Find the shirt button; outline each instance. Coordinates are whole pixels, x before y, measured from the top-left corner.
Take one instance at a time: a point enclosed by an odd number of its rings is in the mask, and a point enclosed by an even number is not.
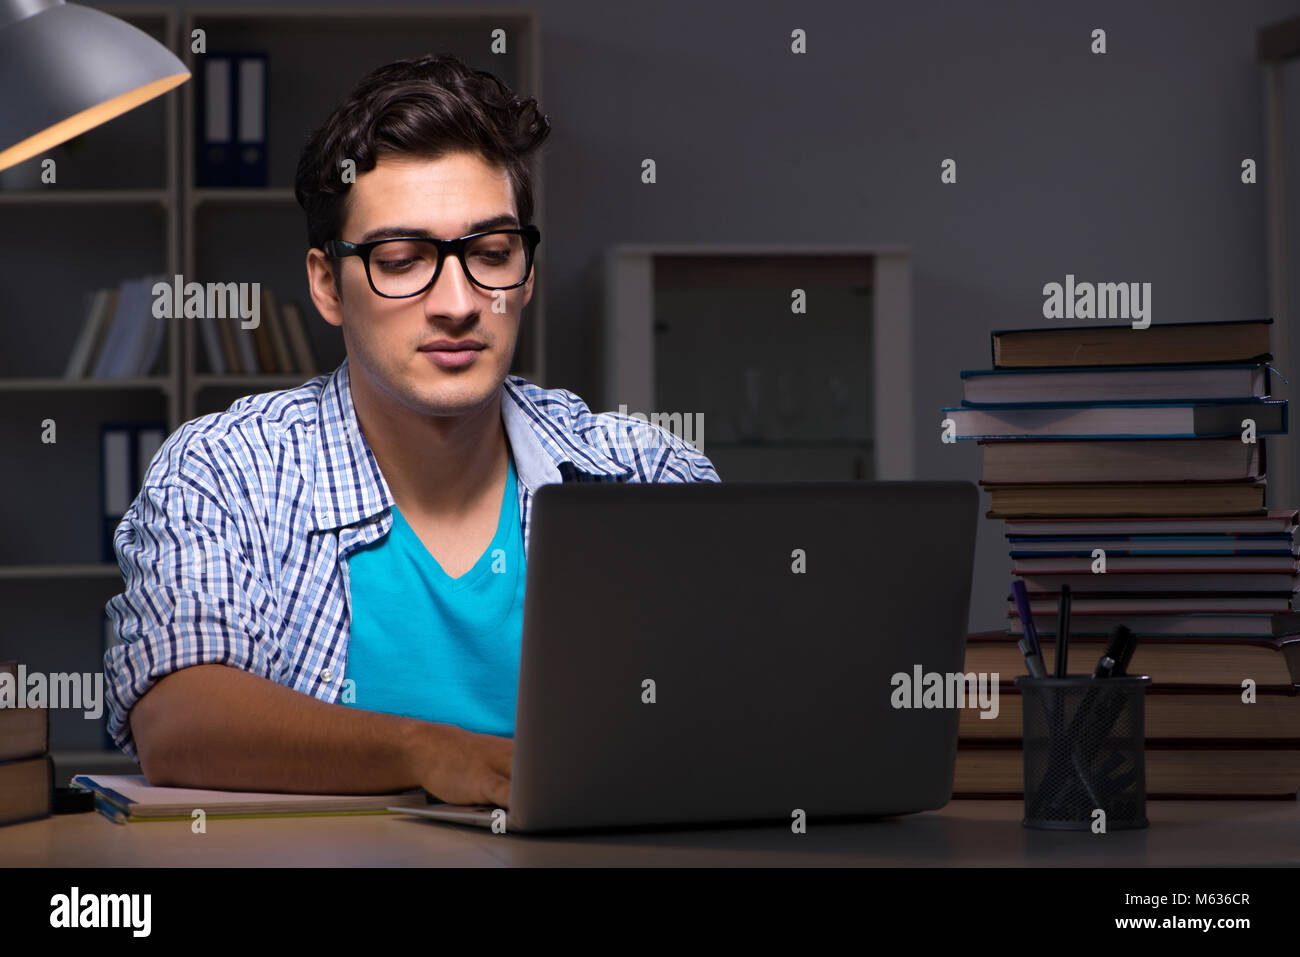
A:
[[[320,674],[321,681],[328,683],[333,680],[334,674],[332,670],[326,667]]]

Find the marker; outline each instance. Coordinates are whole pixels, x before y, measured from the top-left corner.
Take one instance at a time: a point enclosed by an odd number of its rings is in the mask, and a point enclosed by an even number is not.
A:
[[[1128,666],[1135,651],[1138,640],[1138,636],[1125,627],[1125,643],[1116,659],[1116,665],[1112,676],[1126,676]]]
[[[1044,678],[1049,676],[1041,655],[1041,650],[1033,623],[1027,592],[1022,579],[1015,579],[1012,585],[1013,595],[1025,635],[1019,645],[1025,657],[1027,666],[1031,675],[1036,678]]]
[[[1055,664],[1055,675],[1058,679],[1067,677],[1069,622],[1070,605],[1071,601],[1069,584],[1062,584],[1058,612]]]
[[[1035,654],[1027,639],[1022,639],[1017,643],[1025,658],[1026,664],[1031,676],[1037,678],[1044,678],[1048,676],[1040,655]]]
[[[1113,676],[1115,668],[1131,633],[1124,625],[1118,625],[1114,630],[1106,650],[1100,659],[1092,675],[1093,678],[1108,678]]]

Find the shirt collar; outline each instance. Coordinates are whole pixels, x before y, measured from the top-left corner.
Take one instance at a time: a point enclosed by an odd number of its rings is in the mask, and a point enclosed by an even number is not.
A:
[[[344,360],[324,384],[319,402],[313,509],[314,531],[361,523],[390,508],[395,502],[367,441],[358,426],[349,385],[348,359]],[[502,382],[501,411],[519,482],[532,492],[542,485],[581,480],[576,473],[624,480],[636,470],[617,462],[564,427],[526,395],[527,382],[509,377]]]

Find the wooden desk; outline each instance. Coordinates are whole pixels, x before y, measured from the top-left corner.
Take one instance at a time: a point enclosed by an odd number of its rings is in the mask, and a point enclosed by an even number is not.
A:
[[[1021,826],[1021,801],[956,800],[939,811],[869,822],[821,823],[810,819],[807,834],[793,835],[785,825],[534,836],[505,834],[400,815],[232,820],[208,819],[206,834],[192,834],[188,822],[114,824],[96,813],[57,817],[0,828],[0,866],[110,867],[115,866],[455,866],[1102,866],[1143,867],[1300,865],[1300,803],[1293,801],[1148,801],[1149,830],[1109,833],[1028,831]]]

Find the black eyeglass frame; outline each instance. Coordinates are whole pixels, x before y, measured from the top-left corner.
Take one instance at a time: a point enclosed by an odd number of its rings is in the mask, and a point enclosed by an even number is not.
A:
[[[540,230],[533,223],[520,228],[510,229],[495,229],[455,239],[446,240],[420,236],[386,238],[364,243],[352,243],[342,240],[332,240],[324,243],[324,252],[333,260],[354,256],[361,256],[369,285],[375,294],[384,298],[409,298],[423,294],[437,282],[448,253],[458,258],[467,277],[473,284],[490,291],[506,290],[516,288],[526,283],[531,275],[536,247],[541,243]],[[382,293],[376,288],[371,275],[370,261],[373,249],[384,243],[421,241],[434,244],[437,250],[438,258],[434,273],[428,284],[418,291],[405,295],[395,296]],[[523,237],[526,266],[523,278],[517,283],[503,287],[488,286],[475,279],[464,262],[465,243],[482,237],[499,233],[519,234]]]

